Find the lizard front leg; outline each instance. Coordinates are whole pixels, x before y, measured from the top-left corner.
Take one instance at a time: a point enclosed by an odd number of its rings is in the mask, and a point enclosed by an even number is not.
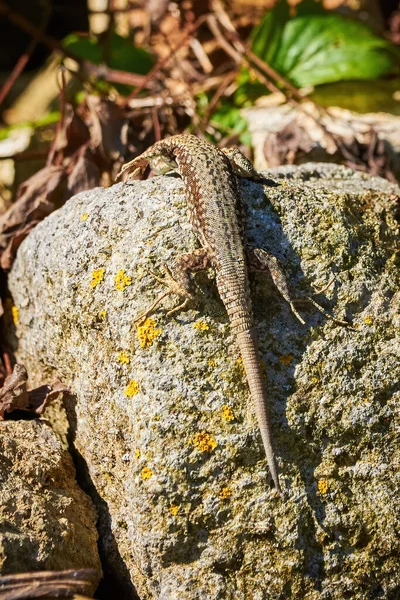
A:
[[[172,309],[167,312],[168,316],[185,308],[190,302],[195,300],[193,292],[193,282],[190,274],[207,269],[211,263],[208,253],[203,247],[190,253],[184,254],[175,259],[171,264],[170,268],[164,265],[164,278],[161,278],[150,270],[150,272],[155,279],[167,287],[167,290],[161,294],[145,312],[135,319],[135,322],[141,321],[147,317],[165,297],[174,294],[183,299],[183,301]]]

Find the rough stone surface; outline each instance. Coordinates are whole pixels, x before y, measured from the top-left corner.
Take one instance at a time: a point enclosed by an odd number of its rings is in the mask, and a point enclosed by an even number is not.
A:
[[[147,271],[161,272],[161,263],[197,246],[187,221],[182,181],[170,176],[81,193],[39,225],[21,246],[9,282],[18,313],[19,358],[37,378],[60,377],[71,386],[76,396],[67,406],[77,449],[85,460],[102,518],[102,541],[112,568],[131,580],[141,599],[220,600],[391,598],[400,597],[399,487],[398,411],[399,346],[395,336],[399,281],[394,258],[396,230],[392,212],[397,187],[335,165],[312,164],[271,170],[268,174],[280,184],[273,188],[243,181],[242,194],[248,207],[248,242],[274,252],[286,267],[294,295],[301,296],[335,281],[315,298],[339,318],[352,319],[355,331],[339,325],[319,313],[310,303],[299,307],[308,324],[302,327],[266,277],[254,276],[251,281],[261,350],[269,384],[273,431],[286,501],[282,501],[272,486],[238,353],[210,273],[197,275],[199,307],[167,318],[164,308],[174,306],[172,297],[157,308],[146,330],[137,331],[133,321],[164,288]]]
[[[78,486],[75,480],[75,471],[70,455],[64,450],[49,425],[42,421],[5,421],[0,424],[0,574],[4,575],[32,571],[60,570],[82,568],[101,569],[97,546],[96,513],[91,500]]]

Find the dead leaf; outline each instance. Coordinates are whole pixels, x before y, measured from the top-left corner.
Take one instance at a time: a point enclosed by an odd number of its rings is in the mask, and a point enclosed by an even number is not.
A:
[[[69,388],[59,381],[54,382],[52,385],[44,385],[27,392],[27,386],[28,374],[24,365],[17,363],[14,367],[13,373],[6,378],[3,386],[0,390],[0,420],[4,420],[5,414],[20,410],[32,413],[37,415],[42,414],[48,404],[51,402],[61,393],[69,392]]]
[[[70,155],[83,145],[89,141],[90,137],[89,129],[87,126],[71,105],[67,103],[65,109],[64,125],[63,130],[60,134],[61,138],[60,145],[60,149],[64,148],[67,152],[63,153]]]
[[[35,209],[46,206],[46,208],[43,212],[43,216],[49,215],[49,207],[47,203],[55,201],[57,196],[60,192],[59,187],[63,179],[66,175],[64,166],[49,166],[43,168],[31,177],[20,186],[17,200],[0,218],[0,233],[6,233],[14,231],[29,220],[34,220],[35,214]]]
[[[63,384],[59,381],[55,381],[52,385],[44,385],[34,389],[29,392],[29,410],[39,415],[43,413],[46,407],[53,401],[62,393],[69,393],[70,391],[68,387]]]
[[[0,249],[0,267],[7,271],[11,269],[16,253],[19,247],[22,242],[27,236],[31,230],[35,227],[38,221],[33,221],[24,226],[14,234],[9,241],[6,247],[2,252]]]
[[[67,184],[69,196],[77,194],[78,192],[91,189],[99,185],[101,180],[101,172],[94,159],[92,148],[85,144],[79,151],[77,160],[70,173]]]
[[[87,104],[90,111],[91,123],[90,129],[91,137],[91,146],[99,152],[103,158],[108,163],[116,161],[120,156],[125,154],[127,144],[128,120],[124,109],[113,101],[95,96],[88,96],[87,100]]]
[[[28,376],[25,366],[17,363],[14,367],[13,373],[6,378],[3,387],[0,391],[0,420],[4,420],[4,415],[15,410],[23,410],[27,409],[29,402],[28,393],[26,387]]]
[[[313,143],[307,132],[294,120],[289,123],[281,130],[273,134],[269,135],[264,145],[264,153],[270,167],[278,166],[284,164],[294,164],[301,161],[302,157],[300,154],[304,155],[311,151],[313,147]]]

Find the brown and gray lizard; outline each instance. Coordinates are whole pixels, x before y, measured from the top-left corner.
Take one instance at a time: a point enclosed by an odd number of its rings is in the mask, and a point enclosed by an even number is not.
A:
[[[236,147],[223,152],[212,144],[195,136],[182,134],[157,142],[141,155],[125,165],[119,174],[133,177],[144,172],[148,165],[157,174],[164,174],[171,171],[177,171],[183,179],[191,224],[195,233],[201,244],[201,248],[177,258],[169,268],[164,267],[166,283],[169,289],[159,297],[141,318],[146,317],[167,294],[174,293],[185,300],[168,314],[184,308],[193,298],[190,274],[213,266],[216,273],[217,289],[227,311],[232,329],[235,334],[242,358],[271,474],[277,490],[282,496],[267,409],[267,390],[261,369],[256,331],[254,326],[248,274],[249,265],[270,273],[274,282],[297,316],[291,300],[283,272],[276,258],[261,249],[246,249],[242,229],[242,213],[239,189],[236,175],[261,179],[250,162]]]

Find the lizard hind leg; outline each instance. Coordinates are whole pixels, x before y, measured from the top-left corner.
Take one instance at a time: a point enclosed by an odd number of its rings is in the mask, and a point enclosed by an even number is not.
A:
[[[184,308],[195,299],[192,289],[193,287],[190,273],[206,269],[210,265],[210,260],[207,251],[202,248],[189,253],[181,255],[172,262],[171,269],[164,265],[163,267],[164,275],[163,279],[151,271],[151,275],[158,281],[167,287],[167,290],[161,294],[145,312],[135,319],[135,323],[141,321],[149,315],[163,299],[173,294],[184,300],[167,312],[167,316],[176,313]]]
[[[284,271],[277,258],[265,250],[258,248],[247,248],[247,255],[250,266],[259,271],[269,273],[276,287],[283,297],[288,303],[293,313],[304,326],[305,322],[294,307],[294,300],[291,296]]]

